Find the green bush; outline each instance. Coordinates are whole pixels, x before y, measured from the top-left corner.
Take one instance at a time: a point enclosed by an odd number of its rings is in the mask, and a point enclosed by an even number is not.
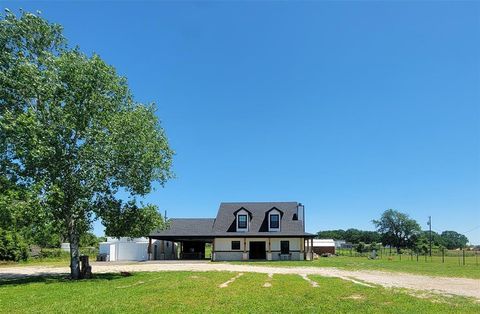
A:
[[[9,261],[14,261],[27,260],[29,255],[28,254],[28,246],[22,237],[18,234],[14,232],[0,229],[0,260]]]
[[[96,257],[94,256],[98,255],[99,251],[97,248],[91,247],[82,247],[84,248],[80,248],[80,254],[83,255],[87,255],[91,257]]]
[[[38,257],[41,258],[53,258],[68,257],[69,255],[69,253],[62,250],[58,248],[42,248]]]
[[[42,259],[46,258],[55,259],[68,259],[70,255],[70,253],[59,248],[42,248],[39,253],[37,257],[37,258]],[[85,247],[87,248],[80,248],[80,255],[96,256],[98,253],[98,249],[90,247]]]

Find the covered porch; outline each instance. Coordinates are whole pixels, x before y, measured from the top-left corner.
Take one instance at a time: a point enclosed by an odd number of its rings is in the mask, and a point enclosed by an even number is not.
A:
[[[211,253],[212,249],[213,238],[200,236],[183,237],[163,236],[149,236],[148,254],[149,260],[210,260],[212,255]]]

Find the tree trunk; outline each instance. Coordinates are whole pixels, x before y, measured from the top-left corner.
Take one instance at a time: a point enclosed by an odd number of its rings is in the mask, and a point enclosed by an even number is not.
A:
[[[69,236],[70,240],[70,259],[71,279],[80,279],[79,248],[79,238],[75,229],[71,228]]]

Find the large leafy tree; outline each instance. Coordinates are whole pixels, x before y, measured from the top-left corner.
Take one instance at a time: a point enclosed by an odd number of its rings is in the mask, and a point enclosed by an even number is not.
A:
[[[339,229],[337,230],[326,230],[317,232],[317,238],[324,239],[344,240],[345,238],[345,230]]]
[[[410,218],[407,214],[391,209],[389,209],[384,212],[379,220],[374,220],[372,221],[376,227],[378,232],[382,234],[382,244],[389,245],[395,247],[399,251],[403,248],[413,248],[417,238],[421,231],[419,224],[415,220]]]
[[[448,249],[454,249],[463,248],[467,245],[468,241],[468,239],[466,236],[455,231],[443,231],[440,236],[441,239],[444,246]]]
[[[152,216],[152,207],[135,206],[135,197],[145,195],[151,191],[153,182],[164,184],[171,176],[170,168],[173,153],[169,147],[165,134],[156,115],[154,106],[135,103],[125,78],[118,75],[113,67],[108,65],[97,55],[87,56],[77,48],[72,49],[68,47],[60,25],[50,23],[38,15],[23,13],[18,17],[8,11],[0,22],[0,177],[15,185],[30,190],[35,187],[38,192],[36,195],[42,207],[46,209],[57,227],[67,235],[71,246],[71,278],[79,278],[79,240],[81,235],[90,229],[92,220],[99,216],[107,227],[114,223],[113,219],[136,216],[153,218],[150,222],[143,219],[133,219],[112,230],[122,234],[111,234],[117,236],[128,234],[131,229],[135,234],[144,233],[160,222],[158,211]],[[126,203],[116,200],[119,192],[130,194],[130,201]]]
[[[35,244],[44,247],[59,247],[61,239],[61,230],[58,229],[53,218],[51,211],[47,210],[39,201],[38,195],[40,192],[39,186],[27,186],[23,184],[14,184],[4,174],[0,176],[0,230],[9,231],[16,234],[30,244]]]

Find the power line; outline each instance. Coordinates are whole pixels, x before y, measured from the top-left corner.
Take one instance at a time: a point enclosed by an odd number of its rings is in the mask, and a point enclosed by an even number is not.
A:
[[[468,233],[473,231],[479,228],[480,228],[480,225],[477,226],[470,230],[463,232],[464,233]]]

